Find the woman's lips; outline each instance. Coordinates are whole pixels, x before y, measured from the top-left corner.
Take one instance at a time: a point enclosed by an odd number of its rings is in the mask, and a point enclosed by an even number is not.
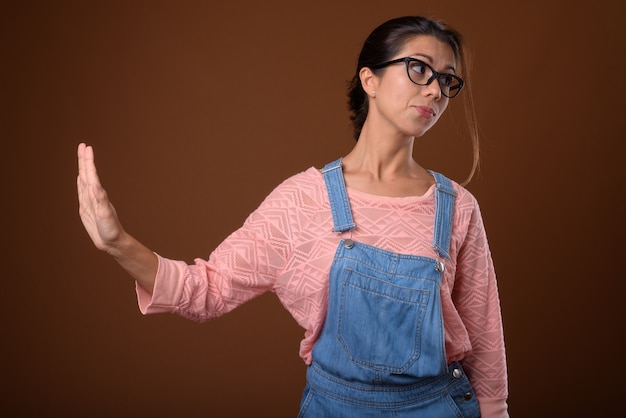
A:
[[[425,106],[417,106],[415,107],[418,112],[421,115],[425,117],[430,118],[435,116],[435,113],[433,109],[429,107]]]

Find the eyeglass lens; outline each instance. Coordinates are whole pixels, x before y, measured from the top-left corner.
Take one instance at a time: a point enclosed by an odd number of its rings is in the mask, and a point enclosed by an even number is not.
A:
[[[426,85],[431,83],[435,77],[432,69],[426,64],[420,61],[407,61],[407,67],[409,78],[415,83],[421,85]],[[459,93],[461,85],[460,81],[456,78],[449,74],[439,74],[438,72],[437,77],[442,94],[448,97],[454,97]]]

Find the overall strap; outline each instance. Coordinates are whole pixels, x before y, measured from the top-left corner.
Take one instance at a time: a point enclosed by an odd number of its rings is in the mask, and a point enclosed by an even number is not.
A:
[[[451,181],[440,173],[429,171],[434,177],[436,181],[436,190],[435,194],[436,210],[434,225],[433,248],[438,252],[441,257],[448,259],[450,258],[449,252],[454,210],[454,205],[456,194]]]
[[[341,164],[342,160],[341,158],[326,165],[321,171],[324,177],[334,223],[333,232],[343,232],[351,230],[355,228],[356,224],[354,223],[348,198]]]

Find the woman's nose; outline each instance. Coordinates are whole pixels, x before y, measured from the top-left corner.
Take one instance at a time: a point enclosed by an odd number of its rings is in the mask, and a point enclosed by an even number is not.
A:
[[[438,78],[435,77],[428,85],[424,86],[425,92],[426,92],[428,96],[434,96],[435,100],[439,100],[442,96],[441,87],[440,87]]]

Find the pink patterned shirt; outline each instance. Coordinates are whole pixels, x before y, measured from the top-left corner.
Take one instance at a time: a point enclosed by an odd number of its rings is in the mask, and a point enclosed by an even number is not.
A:
[[[142,313],[175,313],[194,320],[203,321],[219,317],[247,301],[267,291],[273,292],[305,331],[299,354],[308,365],[311,361],[311,351],[324,323],[327,301],[328,274],[341,236],[332,232],[333,222],[323,176],[317,169],[311,168],[288,179],[275,189],[248,218],[242,227],[229,236],[206,260],[196,259],[194,265],[160,257],[153,295],[137,286],[139,306]],[[454,183],[457,193],[450,248],[451,260],[446,263],[441,289],[446,351],[449,362],[461,360],[479,400],[483,417],[507,417],[507,376],[500,306],[495,273],[477,200],[465,189]],[[372,195],[348,188],[348,194],[356,226],[352,239],[393,252],[438,258],[432,244],[435,205],[433,185],[424,196],[400,197],[387,197]]]

